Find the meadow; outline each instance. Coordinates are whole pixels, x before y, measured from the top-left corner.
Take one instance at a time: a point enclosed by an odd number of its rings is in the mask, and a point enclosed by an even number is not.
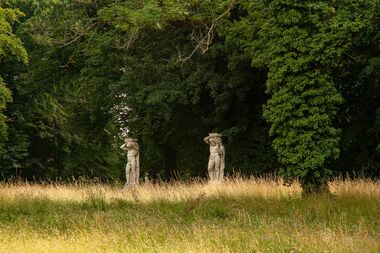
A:
[[[148,182],[132,189],[125,189],[119,184],[75,183],[68,184],[52,183],[31,184],[27,183],[0,183],[0,252],[380,252],[380,181],[356,180],[335,180],[329,184],[332,195],[302,197],[299,185],[284,186],[281,181],[256,178],[249,179],[230,179],[223,183],[211,184],[202,181],[153,184]]]

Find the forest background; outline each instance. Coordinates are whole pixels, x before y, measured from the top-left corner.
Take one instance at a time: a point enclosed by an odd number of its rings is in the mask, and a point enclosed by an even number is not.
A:
[[[206,175],[208,148],[202,139],[210,132],[222,132],[226,151],[226,170],[227,174],[256,175],[278,174],[289,180],[298,178],[304,190],[313,187],[321,188],[332,175],[376,177],[380,172],[380,17],[380,0],[297,1],[285,0],[184,1],[180,0],[0,0],[0,175],[3,180],[18,177],[34,180],[66,180],[81,177],[109,180],[124,178],[125,155],[119,147],[123,143],[122,132],[129,131],[128,135],[139,138],[142,174],[155,179],[186,178]]]

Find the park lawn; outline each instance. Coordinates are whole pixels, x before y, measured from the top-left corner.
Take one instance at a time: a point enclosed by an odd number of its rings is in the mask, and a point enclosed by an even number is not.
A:
[[[220,184],[209,184],[201,182],[166,184],[155,185],[146,183],[139,187],[127,190],[118,185],[90,184],[28,184],[22,183],[0,184],[0,252],[380,252],[380,182],[359,180],[353,181],[336,181],[329,184],[333,195],[302,197],[298,184],[289,187],[283,186],[281,181],[260,179],[234,179]]]

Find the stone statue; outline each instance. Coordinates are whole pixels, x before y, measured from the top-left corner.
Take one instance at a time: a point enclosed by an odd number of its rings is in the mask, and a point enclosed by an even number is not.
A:
[[[134,186],[139,184],[139,175],[140,171],[139,154],[139,146],[137,142],[137,139],[130,138],[126,138],[124,143],[120,148],[126,151],[127,151],[127,157],[128,159],[126,167],[126,182],[125,186],[127,187]]]
[[[208,165],[208,169],[209,177],[210,181],[223,181],[225,164],[224,158],[225,156],[225,152],[224,147],[222,143],[221,134],[215,133],[210,133],[208,134],[210,135],[203,139],[206,143],[210,145],[210,153]]]

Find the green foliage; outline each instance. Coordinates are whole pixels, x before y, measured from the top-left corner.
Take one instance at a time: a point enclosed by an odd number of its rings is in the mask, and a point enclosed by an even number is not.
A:
[[[216,131],[223,133],[226,150],[226,173],[240,172],[245,175],[275,173],[283,166],[282,175],[288,180],[299,179],[306,192],[324,190],[330,174],[364,170],[365,175],[376,176],[380,159],[377,149],[380,142],[379,113],[379,1],[296,1],[278,0],[194,1],[150,0],[146,1],[8,0],[2,2],[0,14],[0,74],[0,108],[6,115],[0,115],[1,148],[0,167],[6,177],[14,175],[30,178],[66,178],[83,176],[109,178],[123,177],[125,156],[119,148],[123,131],[134,137],[139,138],[143,172],[158,178],[205,176],[208,150],[202,140],[209,132]],[[27,61],[26,53],[19,38],[22,38],[30,58],[28,67],[21,63]],[[5,112],[5,103],[10,101],[10,93],[14,99]],[[9,139],[5,138],[7,124]]]
[[[19,60],[27,63],[28,60],[26,51],[22,44],[21,40],[15,36],[12,32],[12,23],[16,22],[23,14],[23,13],[18,10],[3,8],[0,5],[0,61],[4,61],[4,58],[8,57],[11,55],[15,56]]]
[[[27,167],[24,171],[25,176],[53,177],[68,178],[82,176],[107,178],[121,176],[120,155],[114,144],[112,133],[114,128],[110,122],[112,118],[109,111],[113,104],[107,87],[113,73],[119,72],[110,70],[112,65],[104,65],[105,59],[112,50],[109,46],[112,41],[111,33],[95,33],[99,29],[104,29],[98,24],[96,10],[96,2],[92,1],[84,2],[73,2],[66,4],[61,2],[49,5],[27,21],[20,31],[30,40],[32,64],[23,76],[21,81],[29,85],[22,85],[27,88],[20,87],[21,95],[28,100],[27,108],[31,109],[21,126],[31,138],[30,151],[34,159],[29,161]],[[88,44],[90,40],[95,41],[92,47]],[[37,155],[32,150],[40,150]]]
[[[380,62],[378,57],[380,50],[379,44],[380,32],[379,25],[380,5],[379,1],[367,2],[366,8],[362,7],[358,13],[365,18],[364,22],[365,28],[353,38],[353,48],[345,56],[345,63],[343,68],[334,75],[345,99],[345,104],[340,109],[338,116],[338,121],[341,128],[343,127],[341,147],[341,157],[333,166],[337,168],[341,173],[357,174],[374,177],[379,175],[380,156],[377,154],[376,149],[380,141],[380,102],[379,98],[380,90]]]
[[[17,21],[18,18],[22,16],[21,11],[5,8],[0,7],[0,62],[2,65],[7,62],[10,58],[14,57],[19,60],[25,63],[28,61],[26,51],[22,44],[21,40],[12,33],[12,24]],[[7,139],[7,121],[5,115],[3,114],[7,103],[12,101],[11,92],[6,86],[2,77],[2,73],[0,71],[0,156],[4,156],[7,151],[4,144]]]
[[[241,0],[240,7],[245,9],[249,15],[236,22],[231,22],[231,28],[225,32],[227,39],[240,46],[252,57],[252,65],[268,69],[267,93],[271,96],[264,109],[264,116],[271,125],[270,134],[274,136],[273,147],[277,152],[280,162],[285,165],[284,176],[289,179],[298,178],[306,192],[324,190],[328,177],[332,172],[327,167],[329,160],[338,158],[339,150],[339,130],[333,126],[333,120],[337,113],[337,106],[344,101],[333,81],[334,69],[340,68],[344,62],[344,55],[352,48],[354,41],[353,37],[365,28],[365,18],[355,13],[366,4],[349,3],[341,4],[324,2],[300,1],[255,1],[251,3]],[[265,11],[259,12],[263,7]]]
[[[2,111],[6,109],[6,103],[11,101],[11,93],[9,89],[7,89],[2,79],[0,77],[0,111]],[[3,141],[5,140],[7,127],[5,118],[3,114],[1,112],[0,115],[0,140]]]
[[[92,130],[93,136],[85,130],[81,124],[77,124],[79,113],[88,111],[78,103],[84,97],[78,95],[83,91],[83,87],[76,87],[74,82],[78,79],[83,61],[79,61],[78,51],[83,50],[82,40],[75,41],[76,36],[84,30],[91,32],[92,23],[87,23],[91,20],[96,22],[92,16],[97,14],[90,10],[95,6],[90,3],[74,2],[68,5],[64,4],[60,1],[8,1],[9,6],[21,8],[28,16],[24,19],[24,23],[17,27],[17,31],[23,38],[30,54],[30,63],[28,68],[20,70],[18,66],[10,63],[5,69],[9,86],[12,90],[14,97],[14,103],[10,105],[7,116],[10,120],[10,137],[6,149],[6,154],[0,158],[1,162],[0,168],[5,176],[15,175],[30,178],[68,178],[80,176],[117,177],[121,175],[122,171],[114,172],[108,162],[119,162],[118,151],[106,144],[108,135],[101,126],[91,128],[95,123],[85,118],[88,122],[85,127]],[[82,12],[78,11],[78,7],[84,7]],[[110,149],[112,155],[107,154]],[[78,125],[82,128],[75,129]]]
[[[269,139],[265,136],[256,137],[255,129],[267,128],[260,118],[261,109],[258,105],[262,103],[260,82],[263,75],[257,70],[252,70],[249,65],[249,61],[242,52],[224,44],[221,39],[209,48],[210,53],[203,55],[197,52],[180,65],[179,55],[190,55],[196,45],[190,40],[196,31],[201,36],[207,29],[199,31],[199,28],[209,25],[228,7],[229,2],[223,1],[213,3],[180,3],[177,10],[187,9],[186,14],[181,20],[174,14],[169,15],[168,9],[174,7],[168,2],[163,1],[162,5],[145,5],[116,4],[99,12],[102,19],[114,25],[117,30],[115,43],[122,53],[118,56],[121,61],[119,67],[124,73],[122,79],[112,87],[118,102],[116,113],[121,116],[122,127],[130,130],[130,135],[139,137],[141,143],[142,163],[149,175],[169,178],[174,174],[181,177],[204,175],[204,165],[207,160],[207,148],[201,139],[210,131],[223,131],[227,138],[226,148],[231,150],[227,157],[229,161],[228,172],[239,171],[260,173],[273,168],[272,158],[273,153],[271,149],[261,150],[262,146],[268,146]],[[247,142],[241,143],[247,133],[259,140],[254,143]],[[156,17],[145,18],[153,7],[155,8]],[[257,75],[253,76],[245,71],[258,71]],[[160,19],[160,27],[156,26],[155,19]],[[251,160],[256,162],[256,166],[252,166]],[[252,127],[254,121],[260,122]],[[257,101],[251,98],[258,97]],[[137,34],[135,28],[139,30]]]

